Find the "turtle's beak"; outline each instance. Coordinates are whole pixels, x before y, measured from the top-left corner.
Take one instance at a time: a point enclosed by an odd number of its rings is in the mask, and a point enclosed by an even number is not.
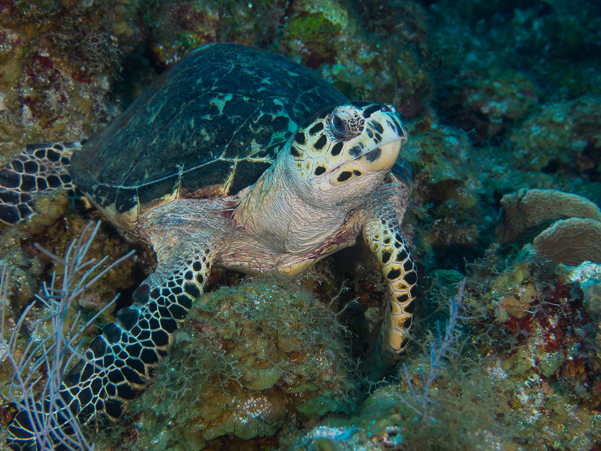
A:
[[[379,108],[374,111],[372,105],[363,111],[365,119],[365,128],[363,132],[351,145],[348,155],[355,156],[352,160],[342,164],[332,173],[327,182],[322,182],[321,186],[323,190],[329,189],[329,185],[337,186],[368,173],[388,171],[393,167],[399,155],[400,149],[407,140],[407,134],[394,108],[390,105],[375,105]]]
[[[366,122],[366,131],[368,135],[372,135],[373,143],[365,148],[361,155],[354,160],[354,163],[366,171],[381,171],[390,170],[395,163],[398,157],[400,149],[407,141],[407,134],[399,117],[391,106],[384,105],[381,110],[371,114],[370,118]]]
[[[355,160],[353,163],[367,171],[382,171],[391,169],[396,161],[398,157],[400,149],[406,140],[397,139],[397,140],[380,146]]]

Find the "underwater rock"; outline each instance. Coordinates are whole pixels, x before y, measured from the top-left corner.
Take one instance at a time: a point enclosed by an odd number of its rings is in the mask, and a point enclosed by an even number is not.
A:
[[[152,32],[150,36],[150,52],[154,63],[159,67],[164,68],[178,61],[187,53],[195,48],[211,43],[216,42],[219,31],[219,6],[217,2],[182,1],[176,0],[159,2],[148,13],[148,20],[152,22]]]
[[[403,149],[403,156],[411,163],[414,175],[411,210],[423,226],[416,229],[416,246],[420,260],[432,261],[435,251],[454,253],[456,257],[459,252],[452,252],[459,247],[463,249],[475,247],[480,237],[483,219],[490,226],[493,222],[492,218],[483,218],[480,197],[482,183],[479,179],[478,167],[473,164],[476,157],[468,136],[464,131],[436,124],[428,119],[412,126],[409,132],[411,137]]]
[[[518,450],[517,444],[513,441],[517,428],[507,421],[513,416],[504,405],[502,394],[498,391],[500,383],[483,368],[464,378],[454,374],[449,378],[442,376],[428,395],[435,402],[423,418],[420,411],[416,412],[410,406],[418,405],[407,382],[402,380],[374,390],[365,402],[360,414],[349,419],[329,418],[316,427],[295,436],[280,437],[280,442],[287,449],[298,451],[354,451],[358,450],[379,451],[390,449],[424,450],[437,449],[443,443],[440,449],[470,451]],[[421,393],[420,375],[416,375],[414,386],[415,393]]]
[[[109,92],[120,67],[122,55],[130,51],[142,38],[135,10],[138,2],[64,2],[33,0],[2,2],[0,20],[0,113],[2,120],[0,131],[0,165],[7,164],[26,144],[54,141],[78,141],[105,124],[120,111],[115,102],[109,100]]]
[[[494,317],[497,322],[504,323],[511,320],[526,318],[530,317],[535,305],[539,305],[544,296],[543,291],[544,285],[539,278],[536,264],[528,260],[517,262],[501,271],[499,263],[493,264],[496,255],[494,247],[487,252],[485,261],[471,265],[473,283],[482,284],[480,292],[476,298],[468,296],[465,301],[468,306],[481,315]]]
[[[523,284],[513,289],[511,294],[504,296],[500,301],[500,308],[503,308],[509,314],[518,319],[523,318],[528,312],[532,303],[540,299],[540,294],[535,283],[531,282]]]
[[[450,127],[438,125],[429,121],[427,125],[422,125],[425,130],[416,129],[409,132],[411,137],[403,149],[403,155],[412,165],[414,173],[414,180],[419,188],[425,189],[445,181],[460,183],[465,182],[469,183],[473,177],[466,166],[472,155],[472,148],[467,134],[462,131],[458,131]],[[473,205],[475,201],[471,200],[469,204]]]
[[[536,108],[538,100],[535,86],[527,77],[517,71],[493,69],[489,72],[479,73],[464,71],[451,81],[449,98],[442,102],[441,106],[464,131],[470,132],[473,139],[480,142],[486,141],[510,130],[513,124],[521,121]]]
[[[14,286],[8,296],[11,301],[23,307],[34,301],[34,297],[42,288],[42,282],[47,282],[53,273],[60,279],[63,273],[63,267],[57,265],[35,246],[40,245],[48,251],[56,255],[64,255],[73,239],[77,238],[88,221],[82,217],[75,215],[67,215],[69,203],[64,189],[56,192],[40,196],[35,202],[37,214],[32,215],[16,226],[0,225],[0,260],[5,261],[12,270]],[[137,258],[125,260],[102,276],[94,287],[85,291],[76,301],[80,308],[89,312],[98,312],[119,293],[137,284],[139,278],[144,276],[135,272],[143,272],[142,267],[152,268],[154,256],[145,250],[144,245],[139,245]],[[89,248],[88,256],[99,261],[106,257],[113,262],[133,249],[133,245],[118,235],[108,226],[103,226],[99,230],[94,241]],[[105,312],[99,321],[104,321],[112,317],[110,312]]]
[[[211,440],[226,434],[246,439],[274,435],[287,422],[300,422],[318,418],[330,412],[349,413],[353,410],[352,392],[355,388],[351,361],[342,337],[343,330],[332,313],[322,306],[312,294],[285,280],[267,278],[243,283],[236,288],[225,288],[206,294],[195,303],[176,337],[172,352],[157,368],[152,386],[136,404],[136,427],[140,430],[139,444],[147,449],[200,450]]]
[[[523,244],[530,241],[541,232],[560,219],[575,218],[590,218],[601,222],[601,210],[596,204],[581,196],[554,190],[528,189],[521,189],[517,193],[505,195],[501,200],[502,207],[499,220],[499,224],[496,230],[498,241],[505,245],[510,243]]]
[[[586,261],[601,263],[601,222],[593,219],[570,218],[570,219],[558,221],[538,235],[533,242],[532,248],[535,254],[551,261],[553,265],[561,263],[571,266],[576,266]]]
[[[584,262],[578,266],[572,267],[561,264],[556,267],[556,272],[565,283],[574,283],[582,292],[584,297],[583,300],[584,306],[588,313],[594,316],[601,317],[601,265],[589,262]],[[601,358],[601,346],[598,350]]]
[[[429,56],[428,34],[424,14],[418,4],[408,1],[393,5],[380,4],[371,6],[364,5],[365,11],[358,11],[346,2],[339,0],[327,0],[311,1],[303,0],[292,3],[285,18],[282,30],[275,41],[272,49],[302,64],[314,69],[327,81],[353,100],[371,100],[392,103],[405,118],[414,118],[427,111],[429,98],[434,90],[433,81],[429,76],[425,61]],[[375,24],[366,19],[371,14],[382,14],[380,20]]]
[[[589,280],[596,277],[599,265],[585,264],[576,269],[558,265],[555,271],[535,260],[524,260],[518,256],[506,260],[492,248],[487,254],[486,260],[473,264],[464,305],[468,306],[472,339],[478,342],[477,348],[494,364],[486,371],[498,377],[497,390],[506,401],[503,415],[512,415],[511,427],[518,427],[511,434],[523,449],[575,449],[583,451],[595,449],[594,444],[601,430],[596,414],[601,404],[601,386],[598,382],[601,369],[599,316],[587,306],[583,289],[575,280]],[[507,300],[510,296],[516,299],[517,311],[512,311]],[[470,365],[482,365],[481,355]],[[482,318],[489,318],[488,326]],[[454,378],[445,374],[445,379]]]
[[[510,138],[515,144],[516,148],[513,154],[515,162],[519,167],[535,171],[539,171],[551,164],[557,166],[563,165],[583,172],[600,170],[601,161],[598,150],[598,144],[601,139],[601,103],[599,98],[584,96],[568,102],[562,102],[543,106],[541,111],[529,118],[521,128],[514,130]]]

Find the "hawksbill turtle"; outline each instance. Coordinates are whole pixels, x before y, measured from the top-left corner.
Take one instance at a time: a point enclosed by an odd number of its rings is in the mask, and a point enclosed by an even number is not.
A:
[[[213,265],[255,274],[273,270],[294,275],[341,248],[353,245],[360,234],[377,257],[388,288],[382,330],[372,365],[381,369],[395,360],[407,344],[414,308],[417,274],[400,229],[413,182],[407,161],[398,154],[408,137],[393,105],[372,102],[354,103],[305,68],[277,54],[229,43],[198,48],[165,73],[114,122],[83,145],[59,143],[29,146],[0,173],[0,221],[14,224],[32,213],[35,194],[58,188],[77,186],[109,221],[153,245],[159,266],[135,291],[133,305],[116,312],[117,321],[104,327],[101,334],[92,341],[83,359],[62,382],[62,398],[82,424],[97,417],[120,418],[124,403],[141,393],[159,359],[166,354],[174,333],[197,297],[201,296]],[[12,449],[30,446],[35,441],[26,415],[18,415],[9,427],[9,442]]]

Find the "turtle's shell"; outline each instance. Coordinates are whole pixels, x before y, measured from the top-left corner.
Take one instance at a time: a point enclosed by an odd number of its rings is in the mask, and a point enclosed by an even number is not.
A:
[[[150,209],[176,198],[202,198],[232,195],[255,182],[277,157],[278,152],[301,124],[320,110],[333,105],[349,102],[345,96],[307,69],[277,54],[234,44],[223,44],[204,47],[191,53],[164,74],[120,116],[103,131],[88,141],[73,157],[70,172],[77,186],[110,217],[126,227]]]

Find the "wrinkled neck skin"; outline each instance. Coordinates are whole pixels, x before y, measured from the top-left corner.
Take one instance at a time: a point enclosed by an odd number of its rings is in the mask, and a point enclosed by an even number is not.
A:
[[[289,144],[282,150],[278,159],[246,193],[241,193],[243,198],[232,218],[234,227],[240,227],[255,240],[274,253],[299,255],[310,250],[334,234],[344,223],[349,213],[367,201],[372,193],[380,184],[388,171],[369,173],[345,185],[334,187],[325,192],[318,188],[318,184],[302,180],[296,171],[290,157]]]

